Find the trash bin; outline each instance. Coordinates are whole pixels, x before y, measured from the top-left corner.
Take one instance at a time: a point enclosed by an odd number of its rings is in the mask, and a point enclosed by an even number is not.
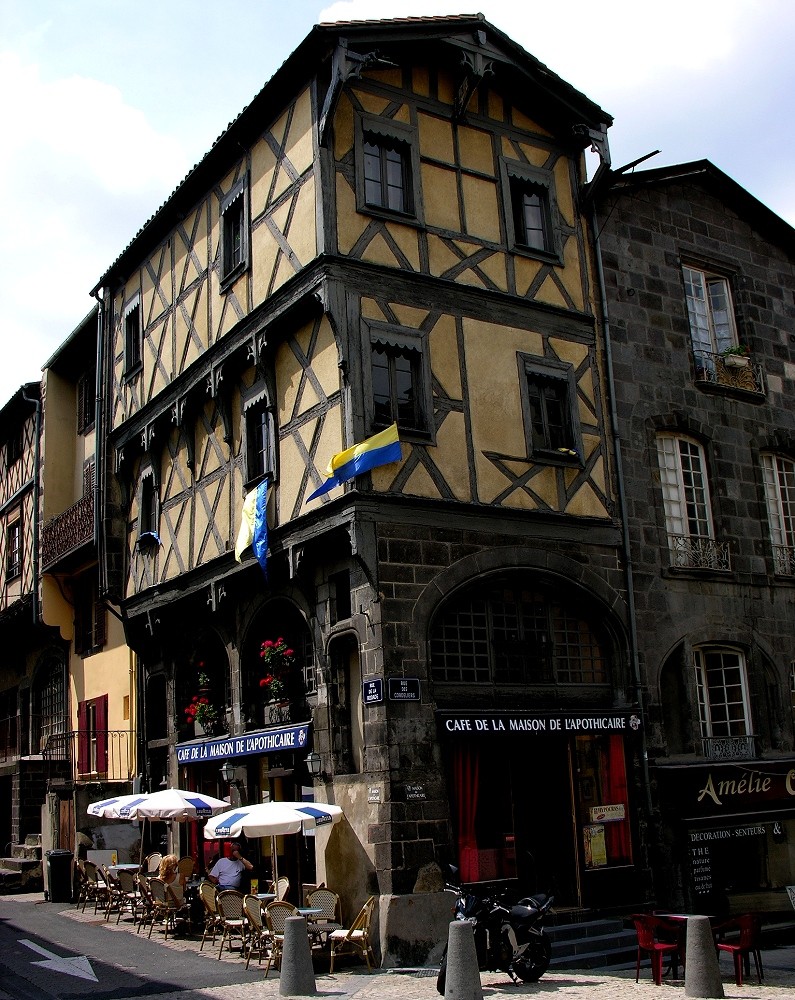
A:
[[[47,883],[49,894],[49,901],[54,902],[72,902],[73,894],[72,880],[73,880],[72,870],[73,852],[62,849],[46,850]]]

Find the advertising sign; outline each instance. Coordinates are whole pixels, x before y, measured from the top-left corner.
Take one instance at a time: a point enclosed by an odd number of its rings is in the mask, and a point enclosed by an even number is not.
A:
[[[603,805],[590,808],[590,818],[592,823],[605,823],[625,820],[625,806],[622,802],[621,804]]]
[[[249,755],[304,749],[307,743],[310,723],[249,733],[241,736],[227,736],[206,741],[177,745],[176,749],[177,763],[182,764],[191,764]]]

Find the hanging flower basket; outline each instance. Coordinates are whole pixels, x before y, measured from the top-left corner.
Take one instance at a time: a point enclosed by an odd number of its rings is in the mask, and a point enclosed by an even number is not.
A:
[[[266,673],[259,683],[267,702],[283,702],[288,700],[288,682],[291,671],[295,664],[295,651],[288,647],[284,639],[280,637],[275,640],[266,640],[261,644],[260,655]]]
[[[193,723],[196,735],[214,735],[219,729],[221,718],[219,710],[215,704],[210,700],[210,678],[205,672],[200,671],[197,678],[198,686],[198,693],[194,695],[184,710],[186,722]],[[203,667],[202,662],[198,666]]]

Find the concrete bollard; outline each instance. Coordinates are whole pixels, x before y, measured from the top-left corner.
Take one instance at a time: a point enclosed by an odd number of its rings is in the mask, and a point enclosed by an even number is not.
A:
[[[446,976],[444,1000],[483,1000],[483,996],[472,925],[468,922],[452,921],[449,925]]]
[[[295,997],[315,996],[317,992],[305,917],[286,917],[279,985],[280,996]]]
[[[708,916],[688,916],[687,922],[685,964],[685,993],[686,997],[705,998],[725,998],[713,935]]]

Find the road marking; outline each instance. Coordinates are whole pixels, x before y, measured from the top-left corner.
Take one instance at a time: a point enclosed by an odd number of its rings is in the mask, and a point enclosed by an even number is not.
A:
[[[46,956],[46,960],[31,963],[55,972],[59,972],[80,978],[99,982],[96,977],[86,956],[61,957],[26,939],[21,939],[20,943],[41,955]]]

